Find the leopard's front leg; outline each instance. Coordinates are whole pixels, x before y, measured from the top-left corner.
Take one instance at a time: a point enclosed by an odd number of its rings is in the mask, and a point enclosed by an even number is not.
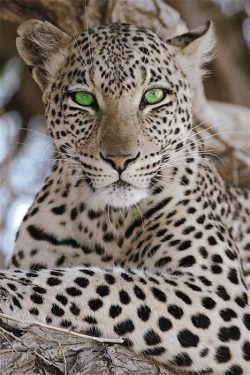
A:
[[[137,270],[125,270],[121,268],[106,270],[85,267],[77,268],[26,272],[18,270],[2,272],[0,281],[1,289],[1,308],[4,313],[14,316],[25,321],[34,320],[84,333],[90,335],[114,338],[119,337],[124,338],[124,343],[137,353],[154,358],[158,362],[166,364],[180,371],[211,371],[215,374],[225,374],[230,375],[248,373],[247,358],[249,359],[249,347],[247,331],[249,327],[249,316],[247,306],[243,306],[241,315],[236,315],[234,311],[234,301],[226,298],[226,291],[218,286],[205,286],[206,282],[201,280],[194,283],[192,277],[187,274],[175,276],[167,275],[161,276]]]

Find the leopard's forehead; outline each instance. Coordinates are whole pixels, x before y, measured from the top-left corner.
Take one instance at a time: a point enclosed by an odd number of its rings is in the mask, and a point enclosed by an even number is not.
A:
[[[110,25],[94,27],[80,34],[74,38],[75,42],[81,43],[82,49],[88,48],[88,44],[95,48],[95,52],[102,55],[105,51],[112,55],[115,55],[127,61],[134,57],[133,51],[139,53],[139,51],[145,54],[150,52],[159,55],[167,49],[167,48],[163,40],[156,34],[150,30],[143,27],[126,24],[112,24]],[[137,45],[137,49],[133,48]]]
[[[148,85],[156,83],[161,84],[163,81],[171,87],[171,75],[175,69],[173,56],[171,54],[171,47],[166,44],[163,40],[151,31],[145,28],[126,24],[114,24],[110,25],[96,27],[84,32],[73,38],[70,51],[69,62],[72,79],[77,82],[87,84],[95,81],[100,84],[102,91],[114,94],[119,89],[121,94],[132,89],[146,81]]]

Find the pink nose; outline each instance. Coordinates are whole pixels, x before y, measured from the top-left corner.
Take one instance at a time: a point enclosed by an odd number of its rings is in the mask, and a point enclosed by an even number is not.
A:
[[[101,158],[107,162],[112,165],[113,168],[119,171],[121,171],[125,170],[129,163],[135,160],[139,155],[139,152],[134,158],[133,155],[129,154],[130,155],[118,155],[118,156],[107,154],[104,158],[104,156],[105,155],[101,154]]]
[[[126,168],[124,168],[127,161],[130,160],[130,157],[125,156],[119,157],[115,157],[109,156],[105,158],[107,159],[105,160],[108,160],[112,162],[114,164],[115,168],[115,169],[122,170]]]

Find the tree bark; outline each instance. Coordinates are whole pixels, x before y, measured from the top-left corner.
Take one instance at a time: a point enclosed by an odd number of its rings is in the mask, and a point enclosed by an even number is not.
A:
[[[42,328],[26,324],[25,329],[20,329],[20,324],[17,326],[19,329],[14,329],[2,322],[2,328],[0,324],[0,373],[3,375],[33,375],[37,374],[94,375],[170,375],[170,372],[162,366],[155,365],[147,359],[136,355],[131,351],[126,349],[119,345],[112,345],[105,343],[98,343],[92,340],[84,340],[67,333],[59,333],[47,328]],[[16,338],[12,331],[19,336]]]
[[[15,329],[7,324],[8,320],[3,319],[0,325],[0,373],[4,375],[43,374],[84,374],[99,375],[110,374],[114,375],[129,374],[143,375],[147,374],[170,375],[169,370],[140,357],[118,345],[100,344],[94,341],[83,340],[66,333],[55,333],[52,329],[37,327],[32,325],[24,327],[18,322]],[[18,23],[33,18],[49,21],[70,34],[75,34],[95,25],[121,21],[146,26],[159,34],[166,39],[186,31],[187,27],[180,14],[163,0],[88,0],[11,0],[0,0],[1,14],[2,19]],[[195,111],[197,123],[205,121],[204,127],[208,130],[211,123],[219,133],[221,119],[228,124],[226,128],[230,131],[235,123],[235,112],[240,115],[236,123],[247,130],[248,114],[246,109],[207,101],[201,85],[199,96],[195,102]],[[229,169],[224,177],[232,180],[236,170],[239,182],[241,170],[245,177],[248,162],[243,149],[247,147],[245,134],[238,141],[221,137],[215,136],[216,140],[215,149],[222,154],[226,154],[229,159]],[[231,158],[235,159],[241,166],[234,167]],[[184,9],[184,4],[181,10],[186,16],[190,10]],[[176,2],[171,1],[168,3],[174,6]]]

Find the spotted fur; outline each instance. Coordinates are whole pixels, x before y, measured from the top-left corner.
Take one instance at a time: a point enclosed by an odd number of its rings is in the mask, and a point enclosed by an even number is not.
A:
[[[179,373],[197,374],[208,373],[230,375],[247,374],[250,355],[249,333],[250,325],[247,290],[240,258],[245,262],[250,245],[247,236],[249,229],[248,191],[227,187],[207,158],[199,138],[199,128],[192,129],[192,98],[202,74],[201,66],[211,48],[213,36],[209,24],[189,33],[166,42],[147,29],[124,24],[96,27],[73,38],[46,22],[30,21],[20,27],[17,45],[21,56],[32,69],[34,78],[43,90],[49,132],[53,140],[56,152],[54,168],[24,219],[17,237],[15,252],[10,263],[10,270],[1,273],[1,310],[25,320],[36,320],[96,336],[122,337],[126,346],[138,353],[165,364]],[[70,91],[83,89],[95,93],[96,105],[84,110],[72,101]],[[148,106],[142,99],[144,92],[153,87],[164,88],[165,98],[160,104]],[[126,158],[125,168],[118,169],[113,158]]]

